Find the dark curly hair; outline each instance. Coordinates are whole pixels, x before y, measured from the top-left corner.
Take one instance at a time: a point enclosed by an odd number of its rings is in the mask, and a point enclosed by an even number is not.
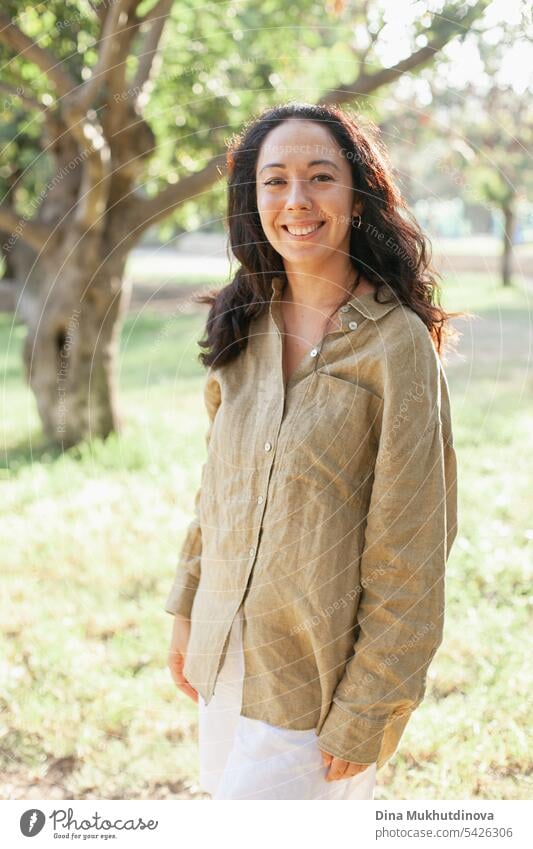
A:
[[[463,313],[446,313],[440,305],[440,288],[436,278],[440,276],[430,265],[431,246],[394,182],[391,166],[376,125],[369,121],[362,127],[352,115],[335,106],[290,102],[266,110],[246,124],[240,134],[233,137],[227,151],[228,191],[227,222],[231,250],[241,265],[231,282],[221,289],[195,296],[194,301],[210,304],[204,338],[197,344],[207,350],[199,354],[199,360],[206,367],[216,367],[230,362],[247,346],[249,323],[268,309],[273,275],[287,283],[282,257],[270,244],[261,225],[256,196],[256,165],[261,145],[270,131],[284,121],[293,118],[315,121],[328,129],[350,163],[354,190],[365,198],[364,213],[365,226],[351,230],[349,253],[353,268],[375,286],[374,300],[379,301],[378,292],[385,281],[394,290],[397,298],[417,313],[427,326],[438,354],[442,355],[443,341],[457,338],[457,331],[446,326],[448,319]]]

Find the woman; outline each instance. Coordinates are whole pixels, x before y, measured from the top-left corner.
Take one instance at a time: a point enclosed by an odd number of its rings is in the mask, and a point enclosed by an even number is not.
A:
[[[209,416],[208,455],[196,501],[197,515],[188,530],[174,584],[164,608],[175,617],[168,662],[176,685],[199,704],[200,780],[213,799],[373,799],[376,772],[394,753],[411,714],[423,699],[428,667],[442,639],[445,565],[456,531],[456,467],[447,383],[440,360],[449,315],[433,303],[438,286],[428,264],[425,239],[394,184],[375,126],[363,130],[349,114],[333,107],[291,103],[268,110],[247,126],[228,151],[228,220],[231,248],[241,265],[232,282],[217,293],[199,298],[211,304],[200,359],[208,369],[204,398]]]

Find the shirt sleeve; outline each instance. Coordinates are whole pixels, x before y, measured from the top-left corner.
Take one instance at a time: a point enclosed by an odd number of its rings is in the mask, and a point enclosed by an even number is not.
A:
[[[318,738],[319,748],[353,763],[382,763],[393,751],[412,711],[419,705],[424,697],[428,667],[442,640],[445,596],[445,564],[457,532],[457,468],[452,436],[448,388],[444,371],[425,325],[420,324],[403,340],[398,340],[384,358],[382,422],[360,566],[360,602],[357,615],[358,633],[353,656],[348,660]]]
[[[202,539],[199,510],[201,487],[196,490],[194,502],[194,517],[187,529],[180,553],[175,578],[165,604],[165,610],[173,615],[178,614],[189,618],[200,577]],[[205,439],[208,446],[217,410],[221,402],[220,385],[210,370],[204,386],[204,401],[209,420],[209,424]]]

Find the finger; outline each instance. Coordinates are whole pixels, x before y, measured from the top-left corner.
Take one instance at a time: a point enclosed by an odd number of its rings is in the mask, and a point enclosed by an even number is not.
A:
[[[177,676],[177,681],[176,681],[178,688],[195,701],[197,701],[198,695],[196,690],[192,686],[185,678],[182,673],[178,673]]]
[[[338,758],[334,757],[331,764],[328,772],[325,779],[329,781],[338,780],[343,777],[345,772],[347,768],[348,762]]]
[[[354,777],[359,774],[362,770],[356,765],[352,765],[346,770],[345,777]]]
[[[170,669],[173,680],[177,687],[194,701],[198,702],[198,695],[196,690],[192,687],[184,676],[182,670],[183,663],[174,662],[170,665]]]

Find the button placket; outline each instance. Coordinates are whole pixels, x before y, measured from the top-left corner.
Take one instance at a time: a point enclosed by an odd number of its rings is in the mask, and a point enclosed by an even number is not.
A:
[[[281,407],[274,441],[265,441],[263,444],[263,449],[265,453],[270,455],[270,462],[265,469],[265,482],[259,484],[264,494],[256,496],[256,504],[262,506],[262,508],[257,526],[255,544],[248,549],[248,555],[250,561],[243,593],[239,605],[243,603],[248,591],[258,551],[260,538],[263,526],[263,522],[271,480],[273,466],[276,456],[276,450],[283,418],[285,405],[285,394],[283,391],[283,401]]]
[[[317,374],[323,350],[330,336],[336,337],[346,332],[346,328],[344,325],[340,328],[331,330],[324,335],[319,344],[314,347],[309,353],[309,355],[313,361],[313,366],[310,372],[304,374],[305,378],[308,378],[305,390],[299,401],[296,411],[291,413],[291,418],[294,426],[298,418],[299,413],[315,381],[318,379]],[[304,363],[309,361],[304,357],[288,382],[287,387],[287,394],[291,386],[292,382],[295,375],[299,377],[299,373],[302,368]],[[281,454],[278,458],[279,463],[282,464],[288,441],[288,434],[284,439],[284,443]],[[283,351],[282,342],[280,333],[281,351]],[[346,305],[350,309],[348,305]]]
[[[264,442],[265,451],[269,452],[271,457],[270,462],[266,471],[266,478],[264,488],[265,495],[259,495],[256,500],[258,505],[262,505],[262,510],[258,525],[257,534],[255,540],[255,544],[250,546],[248,550],[248,556],[249,564],[244,589],[237,605],[231,622],[227,630],[218,666],[208,687],[208,702],[212,695],[225,653],[233,622],[248,592],[258,550],[259,546],[259,541],[263,526],[263,522],[273,465],[276,452],[272,450],[273,447],[271,442]],[[282,420],[283,410],[278,425],[278,433],[276,440],[278,438]]]

